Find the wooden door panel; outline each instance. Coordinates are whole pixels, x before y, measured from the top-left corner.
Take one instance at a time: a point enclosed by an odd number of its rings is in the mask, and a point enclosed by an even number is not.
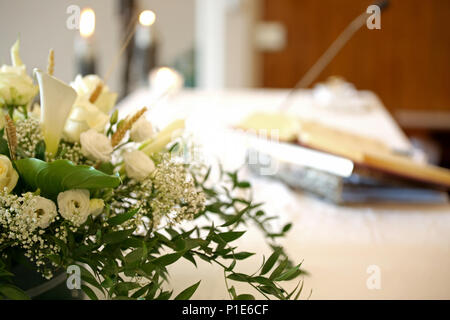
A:
[[[360,89],[369,89],[377,93],[390,110],[408,109],[421,110],[450,110],[450,0],[391,0],[390,7],[381,13],[381,30],[369,30],[364,26],[350,41],[320,76],[317,81],[325,80],[329,75],[341,75]],[[263,21],[281,21],[287,28],[287,45],[283,50],[276,52],[262,52],[263,87],[289,88],[293,86],[326,49],[352,19],[365,10],[374,1],[342,0],[264,0],[263,11]]]

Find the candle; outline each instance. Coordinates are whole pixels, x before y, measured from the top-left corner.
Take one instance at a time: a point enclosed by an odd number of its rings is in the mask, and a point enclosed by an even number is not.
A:
[[[183,87],[184,81],[183,77],[180,73],[173,69],[168,67],[160,67],[160,68],[153,69],[149,75],[150,88],[155,95],[159,98],[167,95],[171,95],[175,94]]]
[[[75,51],[77,67],[77,73],[83,75],[92,74],[96,74],[96,60],[94,44],[95,18],[95,12],[90,8],[86,8],[82,10],[80,17],[80,34],[76,37],[75,44]]]
[[[140,13],[136,30],[132,65],[131,69],[132,83],[142,86],[147,84],[149,71],[153,69],[157,64],[157,37],[154,25],[156,18],[156,16],[154,12],[150,10],[145,10]]]

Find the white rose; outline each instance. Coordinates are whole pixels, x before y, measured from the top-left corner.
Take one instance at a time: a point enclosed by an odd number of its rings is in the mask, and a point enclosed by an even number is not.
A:
[[[56,206],[54,202],[50,200],[40,196],[33,196],[27,205],[24,211],[25,214],[31,217],[36,221],[38,226],[43,229],[47,228],[53,220],[57,215],[57,211]]]
[[[90,200],[89,213],[94,217],[98,216],[103,210],[105,206],[104,201],[103,199],[99,199],[95,198]]]
[[[6,188],[8,193],[12,191],[16,185],[19,177],[17,172],[16,171],[13,167],[11,162],[9,158],[3,155],[0,155],[0,191],[3,191],[5,187]]]
[[[146,140],[152,137],[153,133],[153,129],[152,125],[146,118],[142,117],[140,117],[132,126],[132,127],[130,131],[130,137],[133,141],[137,142],[141,142]]]
[[[32,79],[26,73],[25,65],[17,66],[11,66],[3,65],[0,69],[0,107],[7,105],[13,105],[17,106],[26,105],[34,98],[38,91],[38,87],[34,85]]]
[[[26,73],[26,68],[20,58],[19,51],[19,41],[18,39],[10,49],[12,64],[12,66],[4,65],[0,68],[0,107],[7,105],[12,105],[19,106],[28,104],[38,92],[38,87],[34,85],[32,79]]]
[[[136,180],[141,181],[150,175],[155,169],[155,165],[151,159],[146,154],[141,151],[136,150],[131,152],[124,153],[125,170],[128,177]]]
[[[75,225],[78,226],[84,223],[87,219],[90,213],[90,194],[88,190],[82,189],[73,189],[58,194],[57,199],[60,214],[66,219],[70,221]]]
[[[110,157],[113,150],[110,139],[106,135],[99,133],[93,129],[89,129],[88,131],[83,132],[80,136],[81,150],[84,155],[89,158],[93,160],[99,160],[103,162],[106,162],[110,160]]]

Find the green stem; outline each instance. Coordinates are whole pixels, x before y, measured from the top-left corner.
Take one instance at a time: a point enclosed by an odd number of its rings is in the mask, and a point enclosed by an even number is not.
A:
[[[22,106],[23,112],[25,119],[28,119],[28,113],[27,106],[25,105]]]
[[[224,264],[217,260],[217,259],[210,256],[206,255],[212,261],[216,263],[223,268],[224,268],[224,274],[225,276],[225,271],[227,268]],[[263,295],[267,300],[271,300],[263,291],[256,287],[253,283],[249,282],[247,283]],[[202,254],[199,252],[194,250],[190,250],[193,252],[197,254]],[[235,274],[237,274],[233,271],[229,271],[230,273]],[[225,278],[226,280],[226,277]]]

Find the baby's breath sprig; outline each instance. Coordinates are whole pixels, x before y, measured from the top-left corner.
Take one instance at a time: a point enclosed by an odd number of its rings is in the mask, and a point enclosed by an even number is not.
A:
[[[42,159],[46,158],[45,157],[45,145],[39,121],[31,117],[27,119],[19,120],[15,123],[18,148],[17,149],[17,158],[29,158],[34,157]]]

